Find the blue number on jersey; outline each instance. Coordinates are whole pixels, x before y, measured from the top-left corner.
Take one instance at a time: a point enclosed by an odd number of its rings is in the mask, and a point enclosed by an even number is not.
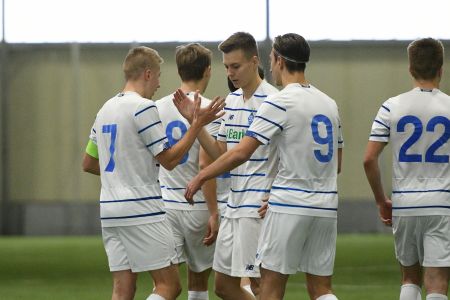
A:
[[[110,154],[110,159],[105,169],[106,172],[113,172],[113,171],[115,167],[114,155],[115,149],[115,144],[117,132],[117,124],[111,124],[107,125],[103,125],[102,128],[102,133],[109,133],[111,137],[111,143],[109,148]]]
[[[436,125],[441,124],[445,127],[443,135],[431,145],[429,147],[425,154],[425,162],[438,163],[449,163],[449,155],[438,155],[434,154],[439,148],[446,144],[450,137],[450,120],[444,116],[436,116],[429,121],[426,127],[426,132],[434,132]],[[399,153],[399,162],[422,162],[422,154],[406,154],[406,152],[420,137],[423,131],[423,126],[421,120],[414,116],[409,115],[401,118],[397,125],[397,132],[404,132],[405,126],[407,124],[413,124],[415,128],[413,133],[409,139],[402,146]]]
[[[318,114],[313,117],[311,124],[312,135],[314,139],[318,144],[323,145],[328,145],[328,151],[325,155],[319,150],[314,150],[314,154],[317,160],[324,163],[331,161],[333,154],[333,127],[331,122],[329,118],[324,115]],[[318,130],[319,123],[325,123],[327,135],[324,137],[319,136],[319,128]]]
[[[187,128],[185,124],[181,121],[177,120],[169,123],[166,128],[166,135],[171,146],[175,145],[186,133],[187,132]],[[177,139],[173,137],[173,130],[178,127],[181,131],[181,138]],[[185,163],[188,159],[189,153],[187,152],[183,157],[179,164],[181,164]]]

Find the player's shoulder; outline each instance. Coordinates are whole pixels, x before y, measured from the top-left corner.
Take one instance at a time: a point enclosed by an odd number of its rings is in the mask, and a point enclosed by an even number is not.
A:
[[[172,102],[173,98],[173,94],[169,94],[159,99],[155,100],[155,104],[158,108],[159,109],[164,106],[168,104],[166,103],[174,103]]]
[[[263,79],[258,89],[258,92],[262,94],[261,96],[267,96],[273,94],[280,92],[279,91],[276,87],[264,80]]]

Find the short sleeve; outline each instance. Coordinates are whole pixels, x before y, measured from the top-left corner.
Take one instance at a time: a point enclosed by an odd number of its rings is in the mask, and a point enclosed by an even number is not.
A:
[[[390,127],[391,119],[390,121],[391,113],[391,109],[387,100],[380,108],[376,117],[372,125],[371,131],[369,139],[370,141],[385,142],[389,142],[390,132]]]
[[[256,139],[263,144],[269,144],[271,139],[276,135],[283,131],[286,123],[287,117],[287,112],[284,104],[271,98],[267,98],[267,100],[262,103],[258,110],[254,120],[247,131],[246,136],[252,137]]]
[[[153,101],[144,101],[146,102],[138,106],[136,111],[134,115],[134,121],[139,134],[144,143],[151,153],[155,156],[167,149],[171,147],[170,146],[161,121],[156,105]]]

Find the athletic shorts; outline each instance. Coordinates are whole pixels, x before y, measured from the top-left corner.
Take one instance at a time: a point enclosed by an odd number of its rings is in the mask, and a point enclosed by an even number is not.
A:
[[[191,270],[198,273],[203,271],[212,267],[213,258],[214,256],[215,244],[208,246],[203,245],[203,240],[206,234],[208,222],[210,215],[207,210],[194,210],[190,211],[186,210],[177,210],[171,209],[166,212],[169,221],[171,225],[174,236],[177,253],[176,263],[181,263],[186,262]]]
[[[320,276],[331,276],[333,273],[336,247],[337,227],[337,218],[330,218],[271,212],[270,208],[265,217],[265,221],[262,227],[258,248],[256,263],[265,269],[285,274],[296,274],[298,271]]]
[[[230,218],[224,217],[221,222],[218,237],[216,243],[216,250],[214,256],[213,269],[218,272],[235,277],[260,277],[259,267],[255,263],[255,258],[259,235],[262,223],[262,219],[256,218]]]
[[[170,226],[167,220],[159,222],[131,226],[103,227],[102,232],[104,246],[108,257],[109,267],[111,272],[126,270],[130,270],[135,273],[160,269],[169,266],[174,263],[176,256],[175,244]]]
[[[396,256],[401,265],[406,266],[411,266],[419,262],[421,266],[428,267],[450,267],[450,216],[393,216],[393,229],[395,244],[395,250]]]

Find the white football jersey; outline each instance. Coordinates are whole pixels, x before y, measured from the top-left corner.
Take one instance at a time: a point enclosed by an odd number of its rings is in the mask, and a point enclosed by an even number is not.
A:
[[[102,227],[137,225],[159,221],[165,219],[164,203],[162,199],[155,156],[164,150],[170,147],[165,134],[154,101],[142,98],[139,94],[132,92],[120,93],[106,102],[98,113],[89,138],[97,145],[98,149],[101,179],[100,210]]]
[[[445,215],[450,215],[450,167],[449,163],[450,147],[450,97],[438,89],[428,90],[416,88],[410,91],[389,99],[381,106],[372,126],[370,141],[390,142],[392,146],[393,162],[392,196],[393,206],[393,215],[398,216]]]
[[[230,171],[229,176],[231,177],[230,190],[225,216],[230,218],[247,217],[252,217],[259,218],[258,211],[262,203],[261,199],[268,195],[277,171],[278,163],[278,157],[274,145],[262,145],[254,152],[249,161]],[[217,140],[227,143],[227,149],[229,150],[236,146],[245,135],[248,129],[254,120],[257,111],[268,95],[278,92],[277,89],[263,80],[250,99],[244,101],[243,94],[241,89],[229,94],[226,99],[226,105],[225,109],[226,113],[223,117]]]
[[[332,99],[311,85],[305,86],[294,83],[288,85],[278,93],[268,97],[260,107],[254,121],[247,132],[247,135],[255,138],[265,145],[273,145],[278,149],[280,158],[279,170],[272,187],[269,202],[270,210],[283,213],[336,218],[338,203],[337,180],[338,148],[343,147],[343,142],[337,105]]]
[[[170,171],[161,166],[159,176],[162,191],[162,195],[165,203],[166,208],[170,209],[189,210],[207,210],[207,206],[201,189],[194,197],[194,201],[195,205],[189,205],[184,196],[185,189],[190,180],[198,174],[199,170],[199,156],[200,144],[197,139],[176,168]],[[157,101],[156,104],[166,135],[171,146],[177,143],[184,135],[190,126],[188,122],[179,112],[173,102],[173,93]],[[205,127],[209,134],[215,137],[217,135],[220,125],[220,120],[217,120]],[[202,107],[206,106],[212,101],[200,95],[202,99]],[[194,92],[187,93],[188,97],[194,98]],[[218,185],[223,183],[221,180]]]

